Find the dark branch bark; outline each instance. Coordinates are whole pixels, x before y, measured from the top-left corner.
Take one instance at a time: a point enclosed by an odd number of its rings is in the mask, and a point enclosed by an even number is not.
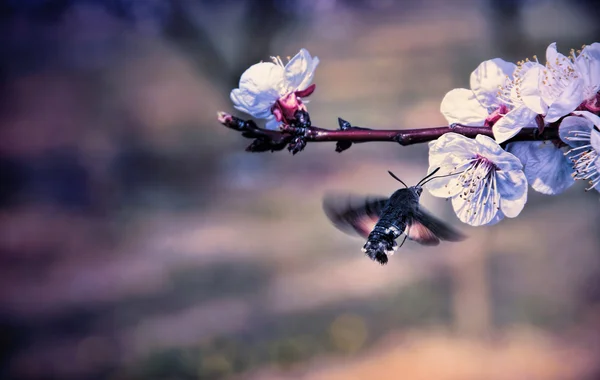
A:
[[[492,127],[473,127],[458,125],[417,129],[381,130],[352,126],[346,121],[339,119],[340,129],[336,130],[325,129],[309,125],[300,125],[284,126],[282,130],[276,131],[260,128],[251,120],[246,121],[226,113],[219,113],[218,118],[221,123],[229,128],[241,132],[243,137],[256,139],[246,150],[255,152],[283,150],[287,145],[289,151],[295,154],[304,148],[307,143],[314,142],[337,142],[336,151],[340,152],[349,148],[352,143],[358,143],[376,141],[385,141],[394,142],[404,146],[432,141],[437,139],[446,133],[451,132],[457,133],[467,137],[473,138],[480,134],[493,137]],[[514,137],[506,142],[553,140],[558,139],[558,128],[546,126],[541,133],[538,128],[524,128]]]

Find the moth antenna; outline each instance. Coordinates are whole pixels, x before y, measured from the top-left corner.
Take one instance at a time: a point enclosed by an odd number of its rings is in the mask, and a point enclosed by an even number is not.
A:
[[[455,175],[460,174],[465,172],[464,169],[463,171],[454,173],[449,173],[449,174],[432,177],[430,178],[426,181],[421,184],[422,185],[424,185],[434,179],[446,177]]]
[[[393,178],[402,183],[405,187],[406,188],[408,188],[408,186],[399,178],[393,173],[392,172],[388,170],[388,172]]]
[[[416,186],[418,186],[425,183],[422,181],[424,181],[432,176],[440,170],[440,167],[437,168],[427,175],[422,179],[418,182]]]

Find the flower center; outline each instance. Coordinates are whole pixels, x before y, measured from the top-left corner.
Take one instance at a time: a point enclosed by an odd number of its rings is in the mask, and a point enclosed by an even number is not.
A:
[[[593,189],[600,183],[600,174],[597,169],[596,162],[599,158],[598,152],[592,147],[590,142],[591,136],[591,132],[575,131],[570,131],[566,139],[566,140],[574,142],[584,142],[585,144],[572,149],[564,154],[568,156],[572,163],[575,171],[572,175],[575,180],[589,180],[590,187],[586,188],[586,191]]]
[[[572,81],[578,78],[578,73],[573,67],[572,62],[567,57],[561,56],[563,57],[557,57],[554,62],[546,61],[546,68],[543,72],[544,76],[542,82],[544,84],[544,88],[550,98],[556,99],[559,98]]]
[[[464,170],[457,178],[455,185],[462,187],[458,197],[466,201],[467,213],[477,214],[479,210],[488,209],[491,203],[495,209],[499,209],[499,199],[497,186],[496,173],[499,169],[492,161],[485,157],[477,154],[470,160],[455,168],[456,171]]]
[[[295,117],[295,113],[299,110],[307,110],[305,105],[297,95],[296,97],[296,93],[291,93],[277,100],[271,108],[271,112],[275,117],[277,121],[283,122],[289,125],[291,124]]]
[[[524,72],[526,72],[534,63],[539,63],[537,58],[534,54],[532,62],[527,58],[524,60],[517,62],[517,66],[512,75],[512,80],[507,74],[505,84],[500,86],[497,95],[498,99],[506,105],[505,113],[506,113],[515,107],[523,103],[522,96],[520,92],[520,88],[522,85]]]

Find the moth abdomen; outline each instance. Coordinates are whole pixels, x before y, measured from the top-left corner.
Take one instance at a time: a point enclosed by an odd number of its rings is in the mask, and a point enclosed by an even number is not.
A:
[[[388,262],[388,255],[392,254],[397,250],[398,246],[395,239],[401,234],[401,230],[392,224],[387,225],[380,220],[369,235],[366,244],[363,246],[362,250],[367,256],[383,265]]]

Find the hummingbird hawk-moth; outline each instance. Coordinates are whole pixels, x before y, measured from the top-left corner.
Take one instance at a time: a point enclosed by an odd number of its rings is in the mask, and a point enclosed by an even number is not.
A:
[[[438,245],[441,240],[456,242],[463,240],[465,236],[442,221],[433,216],[419,203],[424,184],[433,179],[442,177],[431,177],[441,168],[437,168],[414,186],[409,187],[400,179],[390,171],[387,172],[406,187],[398,190],[389,197],[358,197],[351,194],[344,204],[339,195],[327,195],[323,201],[324,211],[335,227],[346,233],[357,234],[367,239],[366,243],[361,250],[368,256],[382,265],[388,263],[388,255],[393,254],[399,247],[395,240],[404,233],[404,238],[399,246],[402,246],[407,238],[423,245]]]

